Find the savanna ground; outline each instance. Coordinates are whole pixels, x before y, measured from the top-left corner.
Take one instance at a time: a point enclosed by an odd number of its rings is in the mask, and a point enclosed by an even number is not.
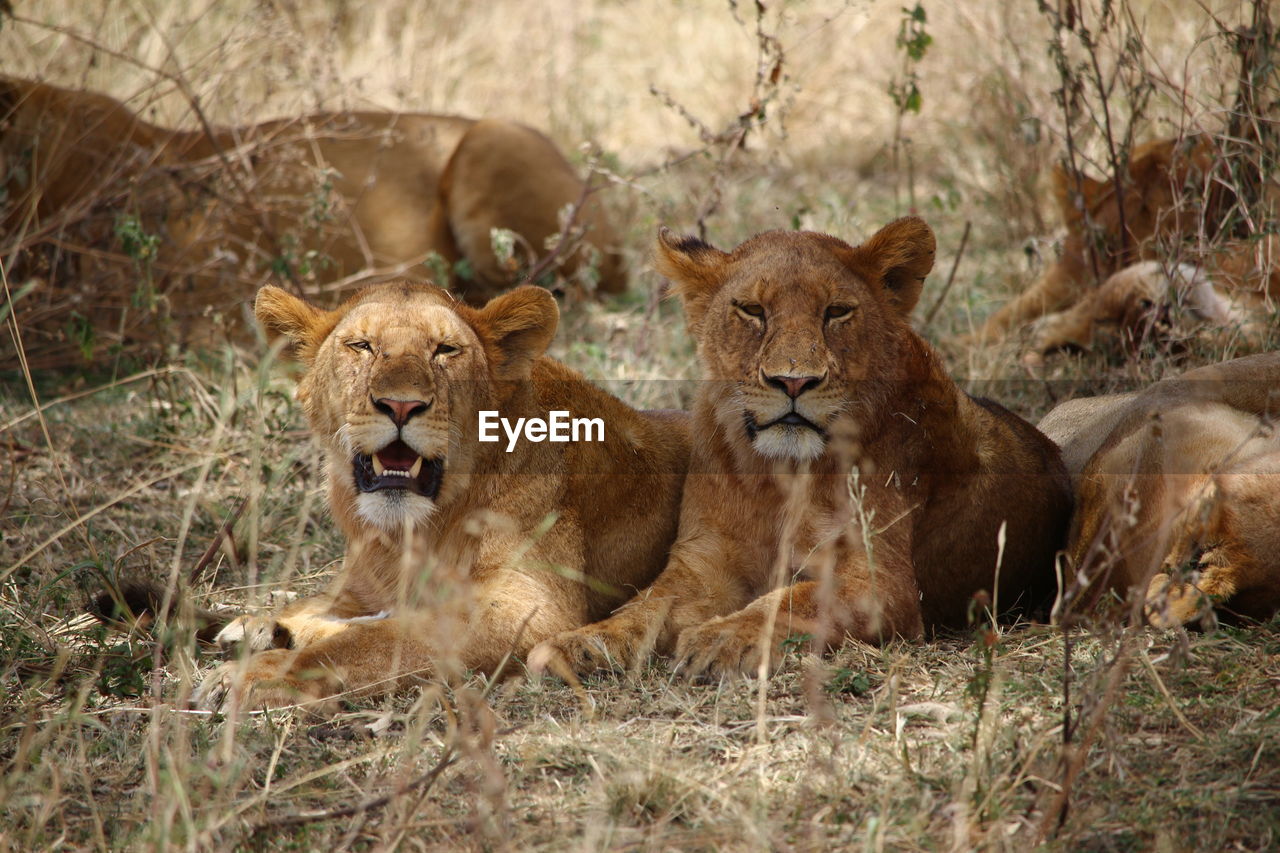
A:
[[[1190,632],[1017,626],[876,649],[847,647],[825,660],[794,655],[771,681],[687,684],[659,660],[640,672],[589,680],[581,693],[555,680],[468,681],[383,700],[350,702],[324,723],[289,710],[230,720],[183,710],[191,687],[212,661],[179,622],[163,636],[104,632],[82,613],[92,591],[138,574],[173,581],[204,606],[264,607],[274,594],[318,589],[341,556],[287,372],[261,356],[265,347],[110,360],[47,374],[0,366],[0,846],[13,849],[188,848],[883,849],[1270,849],[1280,842],[1280,625]],[[716,2],[447,3],[47,1],[16,4],[0,32],[4,72],[111,92],[160,122],[191,122],[179,77],[217,122],[234,123],[323,108],[395,108],[512,117],[546,129],[569,151],[590,140],[614,180],[606,200],[627,235],[633,290],[611,303],[568,302],[554,353],[638,405],[679,405],[696,369],[677,306],[661,302],[647,253],[659,222],[729,245],[767,227],[808,227],[858,240],[897,214],[918,210],[939,233],[939,256],[916,319],[963,384],[1036,419],[1058,399],[1144,382],[1237,353],[1192,339],[1174,351],[1058,357],[1037,377],[1017,368],[1017,342],[976,351],[947,347],[1052,259],[1055,221],[1043,179],[1070,124],[1084,155],[1102,159],[1105,117],[1133,140],[1223,126],[1233,98],[1236,59],[1223,32],[1249,20],[1246,4],[1134,1],[1095,42],[1107,79],[1146,81],[1149,94],[1124,84],[1065,113],[1055,97],[1063,72],[1049,50],[1053,19],[1032,1],[923,3],[928,19],[911,23],[898,2],[774,3],[766,11]]]

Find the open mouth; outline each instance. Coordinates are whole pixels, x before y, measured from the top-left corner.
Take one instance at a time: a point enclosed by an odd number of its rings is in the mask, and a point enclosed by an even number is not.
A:
[[[429,499],[435,499],[439,493],[444,469],[444,459],[426,460],[403,441],[398,439],[372,455],[357,454],[353,461],[354,480],[358,490],[366,493],[389,489],[409,491]]]

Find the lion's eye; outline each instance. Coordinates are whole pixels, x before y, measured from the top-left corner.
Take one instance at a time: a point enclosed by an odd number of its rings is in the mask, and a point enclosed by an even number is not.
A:
[[[456,353],[460,351],[458,347],[447,343],[439,343],[436,348],[433,355],[435,356],[448,355]]]
[[[830,305],[825,312],[825,318],[828,320],[838,320],[849,316],[854,310],[853,306],[847,305]]]
[[[739,312],[748,317],[756,319],[763,319],[765,313],[764,309],[761,305],[754,303],[742,303],[734,302],[733,305]]]
[[[369,341],[362,340],[348,341],[346,345],[350,348],[357,351],[370,352],[374,351]]]

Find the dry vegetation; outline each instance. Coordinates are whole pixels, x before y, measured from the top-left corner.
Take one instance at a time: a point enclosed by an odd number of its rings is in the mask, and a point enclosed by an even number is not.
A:
[[[1190,633],[1017,627],[878,649],[846,648],[825,661],[797,656],[769,683],[687,684],[660,662],[633,676],[600,677],[578,692],[557,682],[486,684],[481,678],[387,700],[352,703],[331,722],[284,711],[231,720],[183,711],[185,697],[209,660],[179,619],[159,636],[102,632],[82,612],[90,591],[136,574],[168,579],[204,605],[265,606],[270,594],[322,585],[342,549],[325,516],[316,455],[304,439],[288,376],[257,351],[225,350],[103,363],[54,374],[0,369],[0,848],[327,848],[952,849],[1273,849],[1280,836],[1280,624]],[[1066,132],[1047,20],[1033,1],[926,3],[931,43],[917,61],[894,44],[903,16],[900,2],[775,2],[759,22],[753,5],[715,2],[449,2],[48,0],[22,4],[0,30],[4,72],[108,91],[158,122],[192,125],[191,97],[218,123],[240,123],[311,109],[375,107],[511,117],[545,128],[568,152],[591,140],[616,180],[607,202],[628,233],[633,293],[606,305],[568,305],[555,353],[637,405],[680,405],[696,367],[676,307],[660,303],[646,254],[657,223],[694,230],[727,245],[764,228],[802,226],[857,239],[914,203],[939,232],[939,264],[922,301],[921,326],[936,341],[970,329],[1052,257],[1053,216],[1040,183]],[[1098,54],[1109,74],[1127,31],[1142,36],[1133,68],[1152,87],[1139,113],[1120,92],[1107,106],[1122,132],[1138,139],[1226,126],[1237,62],[1221,32],[1248,20],[1245,4],[1137,0],[1123,5],[1132,26],[1099,39]],[[946,352],[956,376],[1035,419],[1057,399],[1149,380],[1228,354],[1202,346],[1131,360],[1105,354],[1054,361],[1047,380],[1020,373],[1013,347]],[[1080,156],[1105,164],[1096,97],[1071,119]],[[914,78],[923,99],[919,112],[898,109],[888,90]],[[923,320],[957,262],[956,280],[933,318]]]

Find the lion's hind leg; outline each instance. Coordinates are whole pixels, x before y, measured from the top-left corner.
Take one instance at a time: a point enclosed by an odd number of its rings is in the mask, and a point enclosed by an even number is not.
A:
[[[1275,527],[1280,515],[1280,499],[1275,488],[1280,480],[1280,453],[1245,460],[1237,470],[1215,476],[1200,509],[1200,517],[1189,523],[1164,564],[1148,586],[1145,609],[1149,622],[1159,627],[1171,627],[1201,619],[1212,608],[1255,619],[1269,619],[1280,606],[1280,534]],[[1190,571],[1180,572],[1175,566],[1191,566]]]
[[[522,259],[534,264],[545,256],[563,229],[562,212],[575,211],[574,230],[582,233],[582,246],[567,240],[568,256],[561,259],[566,273],[571,275],[587,263],[596,264],[596,289],[609,294],[626,290],[626,276],[617,235],[611,227],[599,198],[585,193],[583,183],[551,139],[532,129],[508,121],[480,120],[463,136],[446,166],[440,182],[441,209],[457,252],[469,262],[468,278],[453,283],[468,301],[482,303],[516,281]],[[499,257],[494,250],[495,228],[515,233],[517,240],[512,258]]]
[[[967,345],[985,345],[998,342],[1016,328],[1053,312],[1063,311],[1078,301],[1086,289],[1077,279],[1081,277],[1062,260],[1050,266],[1033,284],[993,313],[980,328],[970,334],[958,336],[957,342]]]

